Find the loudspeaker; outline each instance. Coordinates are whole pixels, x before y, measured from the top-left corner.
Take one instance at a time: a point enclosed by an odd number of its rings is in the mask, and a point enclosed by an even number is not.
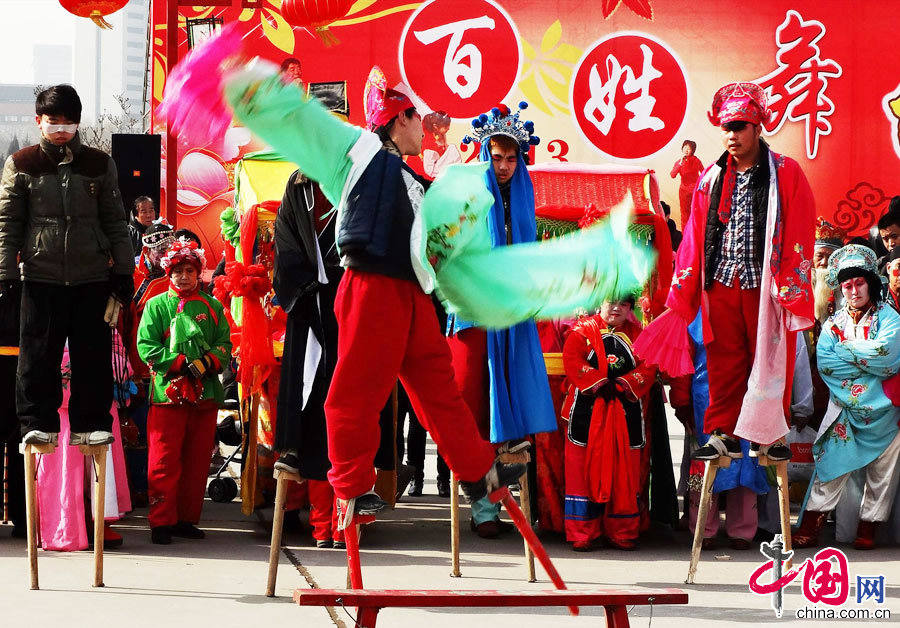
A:
[[[111,156],[118,170],[118,184],[127,216],[131,218],[136,197],[147,196],[153,199],[158,214],[160,205],[161,181],[161,136],[157,134],[112,134]]]

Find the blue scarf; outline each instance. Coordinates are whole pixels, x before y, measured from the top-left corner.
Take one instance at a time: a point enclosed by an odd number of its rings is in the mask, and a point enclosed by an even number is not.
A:
[[[545,365],[535,322],[531,319],[507,329],[487,331],[487,350],[490,379],[491,441],[496,443],[523,438],[530,434],[555,431],[557,426]],[[517,166],[510,183],[511,236],[513,244],[536,241],[536,229],[533,186],[520,150]],[[493,247],[506,246],[505,214],[501,193],[493,168],[488,168],[485,175],[487,186],[494,196],[494,203],[488,219]],[[482,144],[480,157],[482,161],[492,162],[488,142]]]

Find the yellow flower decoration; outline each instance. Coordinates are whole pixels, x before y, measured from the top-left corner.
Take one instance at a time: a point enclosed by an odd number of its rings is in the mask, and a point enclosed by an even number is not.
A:
[[[240,22],[250,21],[258,15],[261,28],[267,39],[276,47],[288,54],[293,54],[295,45],[295,37],[293,29],[280,14],[281,0],[266,0],[264,7],[259,9],[251,8],[244,8],[238,18]]]
[[[519,87],[529,103],[545,113],[552,116],[557,112],[569,114],[569,88],[575,66],[582,53],[580,49],[560,41],[562,37],[561,21],[557,20],[547,28],[543,35],[539,51],[522,38],[522,46],[526,60],[523,66]]]

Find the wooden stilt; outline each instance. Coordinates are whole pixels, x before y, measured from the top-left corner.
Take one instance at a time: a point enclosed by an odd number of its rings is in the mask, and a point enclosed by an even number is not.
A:
[[[788,553],[792,548],[792,543],[790,519],[790,503],[789,488],[787,472],[787,465],[788,461],[771,461],[765,456],[758,456],[758,463],[763,466],[774,466],[778,493],[781,530],[783,541],[783,550]],[[785,562],[784,569],[790,569],[793,561],[789,560]]]
[[[459,555],[460,557],[459,546],[460,537],[459,522],[459,484],[456,475],[451,473],[450,501],[451,509],[451,540],[452,566],[451,577],[461,577]]]
[[[530,527],[532,520],[530,508],[531,503],[530,498],[530,487],[528,481],[528,475],[526,471],[520,478],[520,503],[527,523]],[[528,572],[528,582],[532,583],[536,581],[536,577],[534,555],[527,541],[523,539],[524,540],[526,564]],[[530,460],[528,454],[524,455]]]
[[[92,467],[96,473],[97,481],[94,491],[94,574],[93,587],[103,587],[103,555],[104,537],[106,472],[108,445],[81,445],[78,450],[84,455],[92,458]]]
[[[24,467],[26,488],[27,530],[27,549],[30,571],[30,589],[39,590],[39,584],[37,548],[37,524],[38,520],[36,490],[36,474],[35,453],[52,453],[56,447],[50,444],[44,445],[28,445],[22,444],[20,448],[24,457]]]
[[[715,478],[720,467],[730,467],[731,459],[725,455],[716,460],[708,461],[705,464],[700,501],[695,527],[689,570],[685,583],[693,584],[702,546],[703,534],[712,496],[712,490]]]
[[[299,475],[282,471],[276,469],[272,474],[276,482],[276,495],[273,516],[266,593],[266,597],[274,597],[277,575],[277,571],[283,531],[284,513],[284,507],[289,481],[300,483],[304,481]]]

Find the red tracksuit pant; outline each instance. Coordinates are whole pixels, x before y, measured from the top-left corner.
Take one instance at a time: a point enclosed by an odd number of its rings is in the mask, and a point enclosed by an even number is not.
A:
[[[703,428],[707,434],[719,429],[727,435],[733,435],[745,393],[755,353],[760,293],[759,288],[746,290],[736,287],[726,286],[715,280],[708,291],[709,319],[714,341],[706,344],[709,379],[709,405],[705,414]]]
[[[206,486],[212,449],[215,443],[217,409],[214,402],[204,402],[196,405],[152,405],[149,412],[147,429],[148,447],[148,472],[149,522],[151,527],[166,526],[181,522],[196,524],[200,518]]]
[[[476,328],[467,328],[447,338],[452,357],[452,364],[459,389],[467,405],[472,412],[482,438],[486,440],[490,439],[490,429],[489,374],[487,360],[486,331]]]
[[[327,423],[329,458],[332,464],[328,477],[338,499],[351,499],[372,489],[375,479],[374,460],[379,441],[379,414],[398,376],[421,423],[431,435],[448,464],[462,481],[476,481],[486,474],[495,457],[493,448],[480,437],[472,414],[464,402],[454,379],[450,351],[440,329],[431,299],[415,282],[350,269],[343,275],[335,301],[335,312],[338,323],[338,359],[325,406]]]

